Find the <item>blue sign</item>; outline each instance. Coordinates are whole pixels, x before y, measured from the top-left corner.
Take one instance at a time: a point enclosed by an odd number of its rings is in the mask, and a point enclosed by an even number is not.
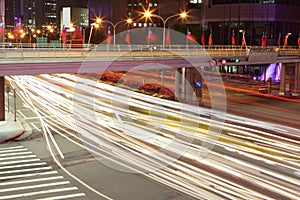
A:
[[[202,87],[202,81],[197,81],[195,84],[195,86],[197,89]]]

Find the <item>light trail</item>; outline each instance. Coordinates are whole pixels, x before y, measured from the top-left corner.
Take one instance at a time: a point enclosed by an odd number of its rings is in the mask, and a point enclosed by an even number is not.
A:
[[[298,174],[300,166],[299,140],[294,139],[300,136],[300,130],[274,124],[261,122],[227,114],[227,124],[216,121],[212,122],[210,115],[219,116],[223,115],[215,110],[212,114],[209,110],[155,98],[125,90],[72,75],[62,75],[44,75],[37,77],[27,76],[13,77],[8,80],[21,89],[20,95],[25,103],[37,111],[45,127],[44,131],[49,134],[56,133],[94,154],[120,166],[125,167],[135,172],[141,172],[145,171],[144,175],[193,197],[203,199],[283,199],[287,198],[294,199],[300,198],[300,182]],[[223,132],[217,139],[208,137],[210,133],[206,128],[210,126],[223,126]],[[207,154],[203,142],[214,144],[214,148]],[[72,96],[75,85],[77,90],[76,96]],[[81,137],[77,137],[73,132],[80,132]],[[46,118],[49,114],[54,115],[56,118]],[[85,142],[82,146],[78,141]],[[286,139],[286,135],[293,136]],[[58,163],[61,162],[54,156]]]

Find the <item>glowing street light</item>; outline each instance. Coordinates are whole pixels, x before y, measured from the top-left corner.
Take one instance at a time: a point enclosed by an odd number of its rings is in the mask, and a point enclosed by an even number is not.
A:
[[[94,26],[97,30],[100,26],[98,22],[97,24],[97,20],[99,22],[98,18],[97,17],[96,23],[92,23],[91,25],[90,36],[89,34],[88,44],[89,46],[91,38]]]
[[[134,21],[130,18],[129,18],[125,20],[120,21],[114,24],[113,22],[106,20],[104,20],[100,18],[98,18],[99,20],[98,19],[99,24],[103,23],[107,23],[113,26],[113,43],[115,47],[116,40],[115,42],[116,38],[115,39],[116,31],[116,27],[120,24],[126,22],[128,24],[134,23],[132,22]],[[97,23],[97,20],[96,21]]]
[[[144,18],[149,19],[152,17],[155,17],[161,19],[163,23],[163,50],[165,46],[165,40],[166,28],[166,24],[168,20],[172,18],[180,16],[179,17],[182,19],[184,19],[188,17],[188,16],[187,12],[184,11],[180,13],[175,14],[170,16],[165,19],[158,15],[152,13],[153,11],[146,10],[144,13]]]

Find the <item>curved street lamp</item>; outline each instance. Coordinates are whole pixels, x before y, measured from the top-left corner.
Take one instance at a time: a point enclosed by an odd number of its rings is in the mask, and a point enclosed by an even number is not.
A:
[[[115,39],[116,31],[116,27],[120,24],[126,22],[128,24],[130,24],[134,21],[130,18],[129,18],[125,20],[120,21],[114,24],[113,22],[106,20],[101,19],[103,18],[97,18],[96,21],[97,22],[100,24],[102,23],[106,23],[110,24],[113,28],[113,43],[115,47],[116,41],[116,37]]]
[[[152,17],[155,17],[160,19],[161,21],[162,19],[163,25],[163,50],[165,46],[165,40],[166,28],[166,24],[168,20],[172,18],[180,16],[179,17],[183,19],[185,19],[188,15],[187,16],[187,12],[184,11],[180,13],[175,14],[170,16],[165,19],[158,15],[152,13],[152,12],[148,10],[144,12],[144,18],[148,19]]]
[[[94,26],[96,29],[99,28],[100,24],[99,26],[99,22],[98,24],[96,19],[96,23],[92,23],[91,26],[90,35],[89,36],[88,43],[88,47],[90,44],[91,36],[93,31]]]

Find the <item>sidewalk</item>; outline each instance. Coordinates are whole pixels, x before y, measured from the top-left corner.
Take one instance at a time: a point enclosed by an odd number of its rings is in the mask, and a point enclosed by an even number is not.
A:
[[[4,143],[5,142],[16,138],[20,136],[24,133],[24,128],[20,122],[19,121],[19,120],[14,121],[14,118],[12,114],[7,112],[6,113],[6,121],[0,121],[0,143]]]

